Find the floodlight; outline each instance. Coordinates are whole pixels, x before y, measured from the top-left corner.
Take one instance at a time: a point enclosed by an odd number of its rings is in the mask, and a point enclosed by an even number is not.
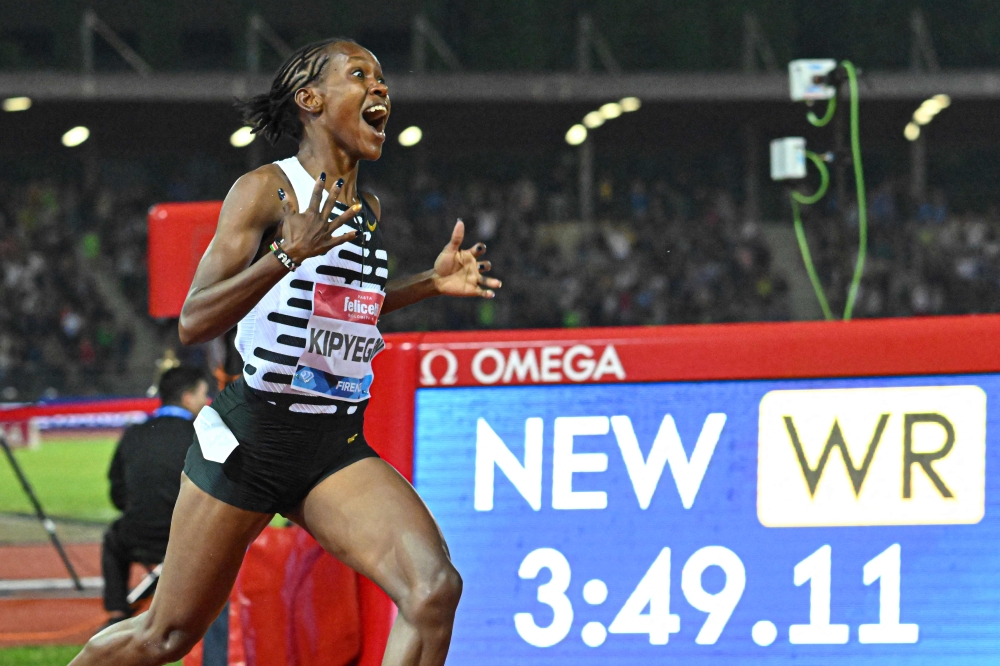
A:
[[[592,111],[585,115],[582,122],[588,129],[594,129],[601,126],[605,123],[605,118],[600,111]]]
[[[12,97],[4,100],[2,105],[4,112],[15,112],[28,110],[32,106],[32,101],[29,97],[23,96],[18,97]]]
[[[565,139],[569,145],[574,146],[582,144],[587,138],[588,130],[583,124],[575,124],[566,132]]]
[[[622,106],[616,102],[611,102],[601,106],[599,110],[600,114],[606,119],[610,120],[619,117],[623,111]]]
[[[253,128],[249,126],[243,126],[231,134],[230,142],[233,147],[241,148],[247,146],[255,140],[256,136],[252,131]]]
[[[419,143],[422,139],[422,130],[417,126],[410,126],[405,129],[399,134],[398,139],[399,144],[404,147],[411,147]]]
[[[90,132],[88,128],[84,126],[76,126],[64,133],[62,137],[62,144],[67,147],[75,147],[85,142],[90,137]]]
[[[913,122],[909,122],[904,129],[904,135],[907,140],[911,141],[916,141],[919,137],[921,132],[920,127],[917,123]]]
[[[641,106],[641,101],[638,97],[630,96],[622,99],[618,102],[622,111],[627,113],[637,111]]]
[[[924,112],[928,114],[932,117],[936,115],[940,112],[942,108],[937,101],[932,98],[924,101],[919,108],[924,110]]]
[[[926,125],[931,121],[936,114],[937,111],[926,106],[920,106],[913,114],[913,121],[919,125]]]

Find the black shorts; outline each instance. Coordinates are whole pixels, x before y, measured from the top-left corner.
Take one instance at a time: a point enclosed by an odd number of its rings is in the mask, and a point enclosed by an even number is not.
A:
[[[272,404],[249,388],[241,378],[222,391],[211,405],[240,443],[222,464],[203,458],[197,435],[187,454],[184,472],[198,487],[219,500],[242,509],[264,513],[284,513],[295,509],[312,489],[327,477],[357,461],[378,455],[366,442],[363,429],[365,405],[360,406],[355,414],[302,414]]]

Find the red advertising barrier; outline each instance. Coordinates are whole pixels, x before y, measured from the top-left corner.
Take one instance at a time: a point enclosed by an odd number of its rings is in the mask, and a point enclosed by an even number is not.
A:
[[[149,314],[158,318],[178,317],[199,261],[214,235],[222,201],[199,202],[159,204],[150,209],[148,219]]]
[[[160,406],[160,398],[113,398],[31,405],[24,405],[8,409],[0,409],[0,422],[11,422],[26,421],[32,419],[72,416],[108,414],[149,414]]]
[[[160,406],[159,398],[119,398],[76,401],[61,401],[56,403],[32,405],[21,405],[9,408],[0,408],[0,430],[13,448],[40,444],[39,432],[50,429],[101,428],[118,428],[144,421],[148,415]]]
[[[785,378],[937,374],[992,371],[1000,367],[993,345],[1000,330],[1000,315],[866,320],[847,322],[813,322],[674,326],[666,327],[606,328],[425,334],[420,340],[420,386],[449,386],[711,380],[753,378]]]

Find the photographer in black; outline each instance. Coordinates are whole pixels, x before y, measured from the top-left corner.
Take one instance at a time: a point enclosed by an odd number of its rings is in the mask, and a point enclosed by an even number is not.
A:
[[[181,366],[166,371],[160,379],[158,388],[162,404],[146,422],[129,427],[120,439],[109,470],[112,503],[124,514],[105,532],[102,549],[102,572],[104,579],[104,606],[110,614],[109,625],[129,617],[132,611],[127,601],[130,563],[157,564],[163,560],[168,540],[172,512],[178,496],[186,454],[194,439],[193,420],[207,403],[208,380],[201,370],[193,367]]]

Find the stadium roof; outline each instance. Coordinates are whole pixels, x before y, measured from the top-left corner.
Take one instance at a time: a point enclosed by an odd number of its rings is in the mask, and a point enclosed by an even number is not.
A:
[[[768,102],[788,100],[788,83],[786,74],[684,73],[597,75],[512,73],[504,74],[452,73],[390,76],[393,100],[409,102],[514,102],[555,103],[594,102],[634,95],[647,102]],[[87,76],[62,72],[0,72],[0,98],[25,95],[39,101],[133,101],[222,102],[269,89],[270,77],[253,77],[231,72],[139,75],[128,73]],[[892,72],[873,72],[862,77],[860,94],[867,100],[911,100],[943,93],[958,99],[1000,100],[1000,70],[959,70],[934,73]]]

